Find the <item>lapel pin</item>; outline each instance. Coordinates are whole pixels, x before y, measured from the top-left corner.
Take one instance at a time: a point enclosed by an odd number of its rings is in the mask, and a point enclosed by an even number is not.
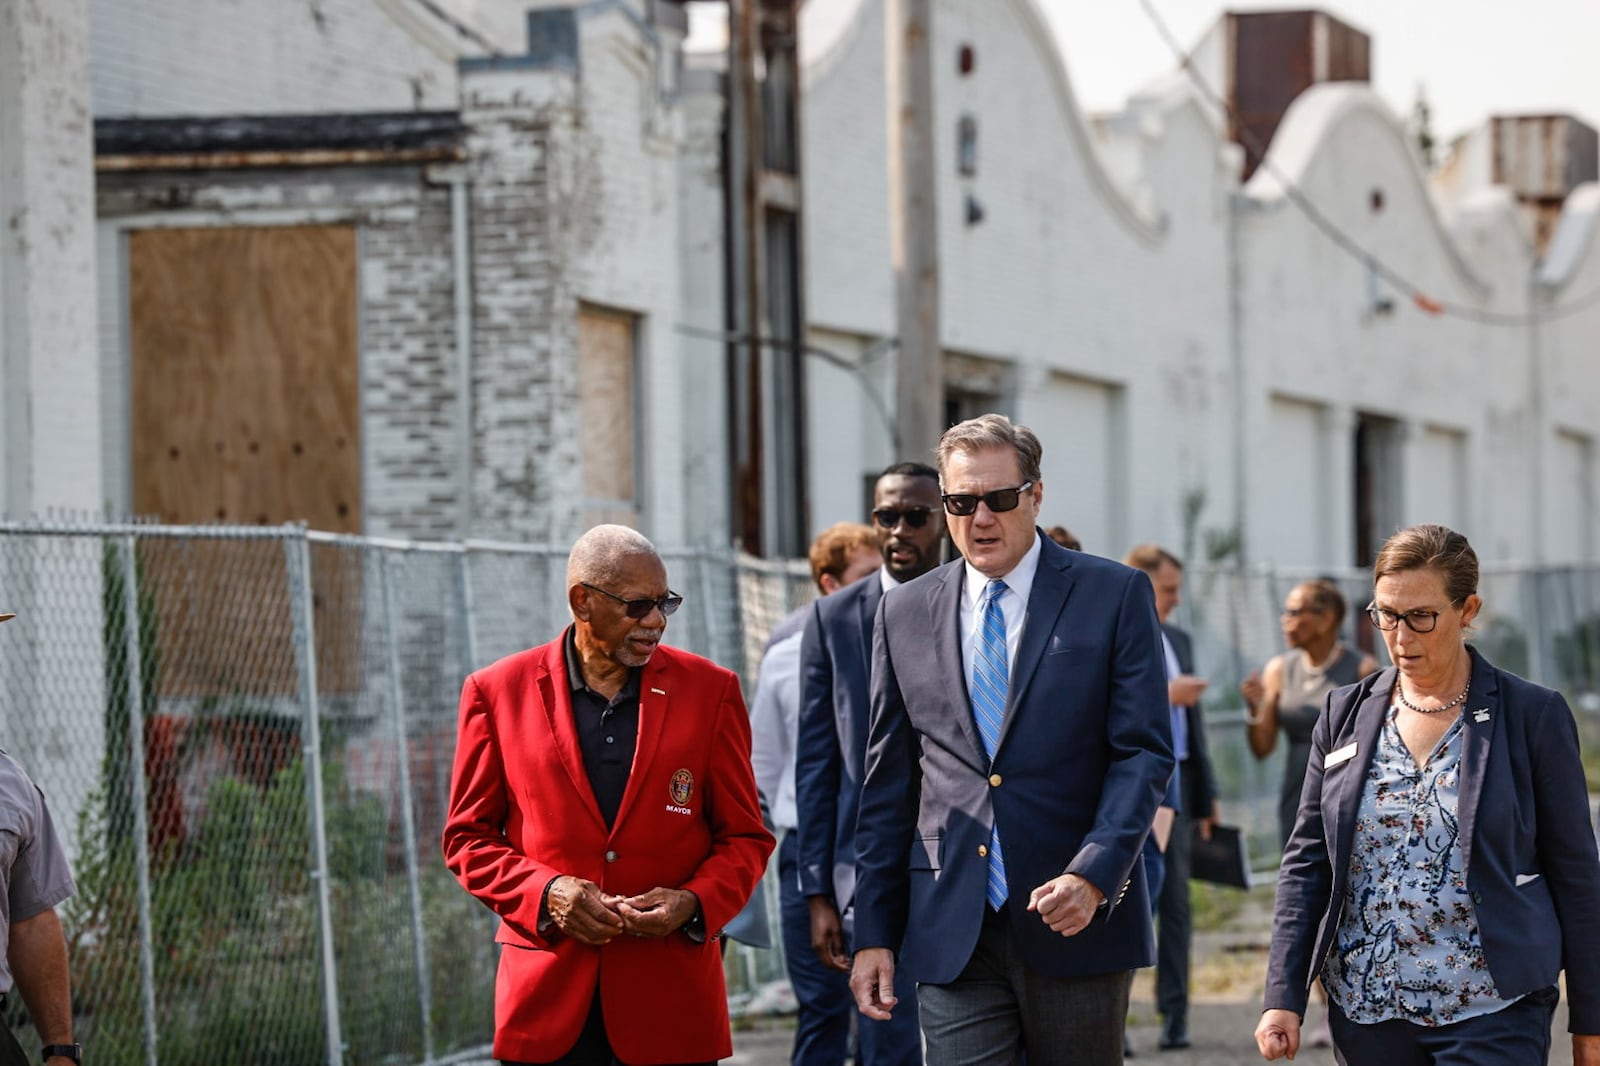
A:
[[[1489,709],[1487,707],[1478,709],[1473,712],[1473,720],[1478,723],[1483,723],[1488,721],[1490,717]]]
[[[650,691],[655,694],[666,696],[666,691],[658,688],[652,687]]]

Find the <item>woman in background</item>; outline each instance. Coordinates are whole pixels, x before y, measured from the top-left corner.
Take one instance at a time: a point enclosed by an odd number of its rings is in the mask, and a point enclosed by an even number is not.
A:
[[[1280,845],[1286,845],[1294,824],[1311,746],[1311,733],[1329,692],[1355,682],[1379,669],[1374,659],[1342,644],[1340,634],[1347,604],[1336,584],[1323,578],[1299,583],[1288,594],[1279,620],[1289,650],[1271,659],[1260,672],[1253,671],[1240,687],[1248,708],[1248,740],[1256,759],[1266,759],[1274,750],[1280,730],[1285,736],[1288,747],[1278,805]],[[1326,1013],[1310,1032],[1309,1046],[1326,1047],[1332,1042]],[[1318,1001],[1327,1003],[1319,981],[1316,987]]]
[[[1330,691],[1355,682],[1379,669],[1375,659],[1341,643],[1340,634],[1347,604],[1337,585],[1327,579],[1301,582],[1288,593],[1280,618],[1283,635],[1290,650],[1271,659],[1261,671],[1253,671],[1240,687],[1249,711],[1248,743],[1256,759],[1265,759],[1273,752],[1280,729],[1288,744],[1278,808],[1280,843],[1286,843],[1294,824],[1310,750],[1312,729]]]

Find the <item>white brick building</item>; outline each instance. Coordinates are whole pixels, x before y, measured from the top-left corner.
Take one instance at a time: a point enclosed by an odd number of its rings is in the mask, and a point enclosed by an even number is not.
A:
[[[720,359],[720,348],[685,337],[679,325],[721,326],[720,187],[716,160],[720,97],[680,73],[681,11],[640,3],[545,6],[526,17],[468,20],[410,0],[279,1],[248,14],[206,3],[91,3],[92,88],[102,135],[98,216],[105,495],[114,510],[186,520],[281,521],[294,517],[377,534],[566,542],[600,517],[640,522],[666,544],[718,542],[727,519],[718,376],[699,384],[695,366]],[[359,464],[277,480],[291,487],[246,511],[141,490],[157,477],[139,451],[140,380],[156,348],[140,319],[182,313],[182,293],[218,271],[200,268],[154,295],[139,282],[162,231],[264,234],[308,226],[354,252],[306,298],[343,286],[357,325],[352,348],[320,359],[350,363],[349,432],[278,429],[275,444],[219,438],[216,450],[248,448],[244,463],[301,470],[317,455],[358,448]],[[250,270],[258,288],[285,289],[302,266],[279,263],[280,278],[259,262]],[[315,481],[339,483],[333,512],[293,488],[329,495]],[[423,126],[436,130],[426,143],[399,140]],[[233,433],[232,422],[213,417],[207,433]],[[188,254],[229,255],[200,243]],[[342,121],[350,137],[329,134]]]
[[[1116,556],[1136,541],[1155,539],[1204,557],[1239,545],[1247,562],[1330,568],[1354,564],[1398,524],[1433,519],[1462,527],[1488,560],[1562,562],[1596,560],[1594,432],[1600,373],[1583,355],[1600,343],[1600,306],[1533,327],[1528,312],[1600,297],[1600,250],[1594,246],[1596,187],[1573,194],[1548,258],[1538,261],[1529,228],[1507,191],[1477,185],[1441,214],[1402,124],[1364,84],[1317,86],[1294,102],[1273,140],[1268,164],[1241,188],[1238,153],[1192,84],[1179,75],[1163,79],[1091,128],[1073,100],[1067,75],[1032,0],[935,4],[933,58],[938,139],[942,333],[948,388],[968,393],[951,412],[994,406],[1035,427],[1046,445],[1044,518],[1069,525],[1093,551]],[[805,65],[808,293],[815,344],[858,356],[895,330],[885,211],[882,0],[860,0],[851,22]],[[861,474],[889,459],[875,412],[849,375],[819,368],[812,374],[814,527],[859,513]],[[1292,202],[1275,174],[1287,178],[1332,226],[1452,313],[1433,314],[1334,243]],[[977,174],[961,175],[955,133],[963,115],[976,120]],[[954,57],[963,45],[976,55],[973,73],[961,75]],[[966,222],[969,193],[984,209],[981,222]],[[889,394],[881,360],[866,371]]]
[[[310,365],[345,367],[325,388],[347,406],[306,419],[287,408],[271,434],[235,426],[205,445],[282,488],[269,502],[188,499],[182,518],[251,522],[297,516],[371,533],[564,541],[596,518],[636,520],[662,543],[727,543],[730,528],[726,346],[703,333],[726,328],[719,82],[682,71],[682,19],[656,0],[534,5],[532,22],[495,0],[281,0],[249,10],[194,0],[92,0],[60,31],[82,61],[5,79],[0,118],[37,125],[58,82],[102,123],[92,252],[83,196],[41,200],[41,188],[86,189],[84,123],[77,125],[77,155],[7,155],[7,203],[27,197],[37,226],[59,207],[77,251],[13,242],[0,260],[5,515],[52,506],[151,514],[139,487],[194,457],[193,446],[142,454],[141,419],[184,425],[139,393],[140,376],[194,280],[146,266],[212,255],[202,237],[236,234],[282,272],[264,291],[330,303],[349,325],[344,348]],[[1326,568],[1350,564],[1396,523],[1433,518],[1462,525],[1489,559],[1557,562],[1595,559],[1598,307],[1530,326],[1529,310],[1581,304],[1600,288],[1594,187],[1573,193],[1542,258],[1514,199],[1466,164],[1435,195],[1398,120],[1362,85],[1322,86],[1300,97],[1277,130],[1269,165],[1240,186],[1240,151],[1183,76],[1162,77],[1115,116],[1085,117],[1034,0],[941,0],[933,20],[944,345],[951,417],[999,408],[1034,426],[1046,443],[1046,514],[1107,555],[1152,538],[1193,554]],[[860,363],[856,373],[808,359],[809,532],[861,513],[864,479],[894,457],[882,405],[892,401],[893,292],[889,253],[882,0],[809,0],[813,16],[854,14],[824,40],[802,29],[806,298],[811,344]],[[1341,250],[1295,205],[1275,175],[1286,175],[1338,230],[1452,313],[1431,314],[1377,270]],[[77,342],[94,307],[99,350]],[[348,119],[350,139],[331,134],[325,115]],[[963,45],[977,58],[966,76],[953,60]],[[303,235],[333,259],[293,251]],[[976,147],[963,170],[961,128]]]

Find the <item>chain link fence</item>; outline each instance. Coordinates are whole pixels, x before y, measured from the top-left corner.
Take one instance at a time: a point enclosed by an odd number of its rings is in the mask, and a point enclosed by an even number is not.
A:
[[[565,548],[492,544],[415,544],[282,529],[0,525],[0,600],[19,616],[0,631],[0,737],[45,791],[75,871],[79,891],[64,907],[80,1037],[105,1064],[441,1062],[461,1053],[481,1054],[491,1035],[495,955],[492,914],[461,891],[440,860],[460,683],[471,668],[548,639],[565,626]],[[759,563],[752,583],[729,552],[664,551],[673,584],[688,600],[669,630],[674,643],[743,669],[742,594],[753,597],[749,618],[757,626],[787,602],[770,577],[784,570]]]
[[[1190,631],[1194,641],[1197,672],[1211,682],[1204,699],[1210,751],[1219,777],[1223,820],[1245,828],[1255,869],[1272,870],[1281,851],[1275,807],[1283,773],[1282,739],[1267,760],[1254,759],[1246,739],[1247,717],[1239,682],[1284,649],[1278,617],[1286,596],[1298,582],[1323,577],[1338,583],[1349,606],[1342,634],[1345,643],[1370,654],[1382,666],[1389,665],[1384,643],[1361,611],[1372,600],[1371,576],[1364,570],[1329,571],[1215,568],[1197,567],[1186,572],[1183,601],[1172,620]],[[1484,605],[1468,639],[1494,664],[1563,692],[1576,715],[1592,787],[1600,787],[1600,567],[1535,568],[1484,566],[1479,589]]]
[[[495,954],[492,915],[458,887],[439,857],[461,680],[474,667],[549,639],[565,627],[565,546],[412,543],[275,528],[0,524],[0,607],[19,615],[0,629],[0,740],[45,790],[79,884],[64,908],[79,1034],[107,1066],[204,1063],[440,1063],[484,1053],[491,1036]],[[1178,621],[1193,631],[1200,670],[1213,682],[1207,705],[1228,819],[1247,825],[1258,861],[1276,854],[1274,808],[1281,768],[1249,757],[1237,681],[1279,649],[1276,614],[1288,589],[1307,574],[1194,569]],[[1487,571],[1478,640],[1495,662],[1567,691],[1591,739],[1600,696],[1600,570]],[[815,595],[805,561],[759,561],[716,550],[664,550],[671,585],[687,599],[667,631],[672,642],[737,669],[750,687],[769,629]],[[759,1009],[757,991],[783,979],[783,953],[730,945],[727,962],[733,1007]],[[1368,596],[1365,574],[1336,575],[1357,610]],[[1370,631],[1350,624],[1350,639],[1383,655]],[[763,886],[774,925],[779,910],[772,871]]]

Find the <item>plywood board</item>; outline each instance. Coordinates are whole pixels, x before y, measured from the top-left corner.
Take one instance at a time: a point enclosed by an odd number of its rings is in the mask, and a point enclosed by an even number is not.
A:
[[[631,316],[584,306],[579,315],[579,379],[582,469],[587,522],[616,522],[633,525],[637,522],[636,490],[635,319]]]
[[[319,529],[359,532],[361,508],[355,229],[347,226],[154,230],[129,234],[129,261],[134,505],[137,512],[172,522],[269,524],[302,520]]]
[[[136,514],[170,523],[307,524],[316,529],[359,533],[362,513],[359,432],[359,361],[356,286],[356,231],[348,226],[146,230],[129,234],[128,279],[131,362],[132,497]],[[184,552],[151,552],[145,558],[158,599],[163,646],[184,644],[183,655],[164,654],[161,690],[170,695],[212,695],[224,690],[280,694],[294,692],[294,666],[281,545],[251,555],[245,568],[235,548],[197,543]],[[318,626],[323,689],[346,687],[355,679],[359,596],[326,594],[348,576],[320,559],[312,566],[320,584]],[[220,636],[249,634],[258,643],[246,656]],[[330,602],[348,605],[338,617],[325,608]]]

